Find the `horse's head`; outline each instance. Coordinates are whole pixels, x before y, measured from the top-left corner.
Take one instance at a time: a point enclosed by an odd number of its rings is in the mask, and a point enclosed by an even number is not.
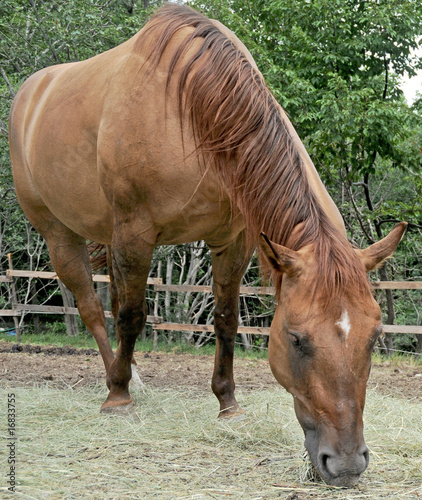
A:
[[[324,277],[312,245],[293,251],[270,242],[263,234],[261,240],[261,249],[276,274],[276,279],[283,275],[278,292],[278,304],[271,328],[269,348],[269,362],[275,378],[293,395],[296,415],[305,433],[305,445],[315,468],[326,483],[337,486],[353,486],[368,466],[369,454],[363,436],[363,413],[367,380],[370,372],[372,350],[378,337],[382,332],[380,308],[372,296],[369,286],[357,287],[352,283],[338,294],[332,294],[328,301],[324,293]],[[358,266],[362,266],[362,272],[371,270],[393,253],[407,225],[403,223],[394,228],[386,238],[364,250],[354,250],[359,258]]]

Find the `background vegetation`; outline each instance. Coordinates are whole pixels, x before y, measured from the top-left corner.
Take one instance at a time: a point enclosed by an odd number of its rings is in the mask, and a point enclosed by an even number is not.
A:
[[[345,220],[350,240],[362,248],[386,235],[397,220],[409,221],[409,230],[394,258],[375,278],[380,279],[422,279],[422,227],[422,96],[411,104],[407,103],[400,89],[400,79],[422,67],[422,58],[412,55],[422,36],[422,3],[417,0],[253,0],[193,0],[188,4],[209,16],[218,19],[235,32],[250,50],[274,94],[289,115]],[[8,114],[13,97],[24,80],[32,73],[49,65],[85,59],[120,44],[139,30],[158,1],[0,0],[0,273],[7,269],[7,253],[12,252],[16,269],[47,269],[49,259],[44,242],[29,225],[18,206],[13,187],[7,141]],[[207,284],[211,281],[210,260],[204,244],[200,242],[189,245],[157,248],[150,274],[163,277],[164,283]],[[208,294],[166,294],[154,303],[155,295],[151,293],[149,306],[169,321],[212,323],[212,297]],[[421,292],[377,292],[387,323],[422,324],[422,301]],[[268,326],[273,310],[272,299],[241,297],[241,323]],[[50,303],[61,300],[60,291],[54,285],[43,285],[35,280],[21,280],[18,292],[22,300]],[[387,349],[422,352],[422,339],[415,336],[386,337]],[[257,265],[254,259],[245,277],[246,284],[256,284],[260,281]],[[213,340],[204,335],[184,334],[182,340],[199,346]],[[262,347],[263,339],[244,335],[241,341],[246,347],[256,344]],[[9,290],[2,286],[0,309],[10,304]],[[173,341],[176,335],[163,335],[162,340]],[[107,303],[107,289],[99,289]]]

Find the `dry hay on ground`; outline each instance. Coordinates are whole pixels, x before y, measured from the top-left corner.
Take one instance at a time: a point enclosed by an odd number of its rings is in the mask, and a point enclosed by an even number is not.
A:
[[[365,415],[366,437],[371,453],[371,466],[361,480],[358,489],[342,490],[300,481],[305,466],[300,456],[304,438],[294,415],[291,397],[278,387],[251,391],[240,391],[237,397],[247,412],[247,419],[236,421],[216,421],[216,401],[213,395],[186,387],[175,389],[147,388],[144,393],[136,393],[136,406],[133,415],[115,417],[98,413],[98,409],[107,394],[102,385],[62,390],[44,383],[40,386],[13,388],[17,400],[18,460],[17,478],[20,498],[53,500],[65,498],[102,499],[234,499],[283,498],[292,500],[323,499],[388,498],[422,499],[422,403],[380,395],[375,389],[369,390]],[[4,437],[6,420],[4,412],[7,395],[12,389],[3,382],[0,388],[0,432]],[[4,441],[0,453],[4,479]]]

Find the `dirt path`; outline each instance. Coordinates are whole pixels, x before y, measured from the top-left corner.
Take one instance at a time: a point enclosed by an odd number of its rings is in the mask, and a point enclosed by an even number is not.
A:
[[[67,388],[76,386],[91,385],[104,382],[104,370],[101,358],[96,350],[79,350],[67,347],[20,345],[0,341],[0,378],[11,386],[23,386],[43,383],[47,382],[57,387]],[[210,384],[213,367],[213,356],[176,353],[135,352],[135,357],[138,364],[138,371],[145,384],[152,387],[184,387],[195,388],[199,391],[210,391]],[[370,388],[376,387],[381,394],[390,395],[408,400],[422,401],[422,365],[393,364],[387,362],[373,367],[369,383]],[[278,386],[266,360],[254,360],[235,358],[235,378],[237,387],[247,391]]]

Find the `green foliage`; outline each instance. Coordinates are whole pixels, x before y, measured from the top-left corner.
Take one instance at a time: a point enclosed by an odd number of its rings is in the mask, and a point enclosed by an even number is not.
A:
[[[200,7],[229,25],[251,50],[276,97],[287,111],[323,176],[331,180],[344,171],[355,182],[363,173],[375,173],[377,158],[387,159],[401,168],[420,168],[422,164],[419,148],[421,136],[421,118],[406,103],[399,88],[399,77],[405,74],[413,75],[422,62],[411,55],[411,49],[417,47],[417,41],[422,34],[422,5],[417,1],[403,2],[398,0],[389,2],[346,0],[280,0],[251,2],[242,0],[234,0],[230,2],[209,1],[206,8],[200,0],[191,2],[192,6]]]
[[[146,17],[145,11],[139,8],[130,13],[124,1],[113,2],[85,1],[78,0],[46,2],[36,0],[3,0],[0,4],[0,30],[2,36],[0,40],[0,52],[4,61],[4,69],[8,75],[17,73],[20,79],[27,77],[35,71],[49,65],[83,60],[113,47],[133,36],[141,27]]]
[[[66,325],[62,322],[56,322],[58,321],[51,323],[47,323],[44,329],[45,335],[47,336],[51,335],[54,337],[58,335],[65,335],[66,333]]]

